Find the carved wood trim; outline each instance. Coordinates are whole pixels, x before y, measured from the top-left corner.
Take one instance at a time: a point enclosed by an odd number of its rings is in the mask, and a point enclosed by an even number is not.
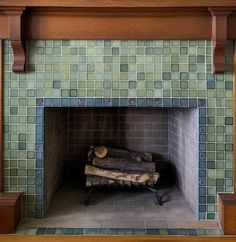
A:
[[[22,40],[22,20],[21,22],[23,11],[24,13],[25,8],[17,8],[13,9],[5,10],[5,12],[8,16],[9,22],[9,36],[14,55],[13,71],[16,72],[24,72],[25,70],[25,59],[26,61],[25,53]]]
[[[227,40],[227,32],[228,28],[227,27],[228,23],[227,22],[227,18],[230,14],[231,12],[232,11],[226,8],[210,8],[211,13],[212,17],[212,30],[213,50],[212,56],[213,60],[213,72],[217,73],[221,73],[225,72],[226,68],[225,59],[225,55]]]

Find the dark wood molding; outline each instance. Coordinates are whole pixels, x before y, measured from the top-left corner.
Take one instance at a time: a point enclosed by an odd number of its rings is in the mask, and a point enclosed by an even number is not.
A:
[[[188,39],[212,39],[214,43],[213,59],[214,71],[220,73],[225,71],[225,47],[228,39],[236,39],[236,2],[229,0],[202,0],[198,1],[180,0],[165,0],[161,1],[151,0],[93,0],[89,1],[85,0],[51,0],[35,1],[25,0],[2,0],[0,3],[0,39],[10,39],[14,53],[14,60],[13,71],[18,72],[24,71],[25,58],[25,54],[23,46],[23,40],[34,39],[124,39]]]
[[[9,26],[9,38],[11,42],[12,50],[13,48],[14,57],[13,68],[12,68],[14,72],[24,72],[25,70],[25,53],[23,45],[22,34],[22,15],[25,9],[26,8],[19,7],[17,8],[9,8],[5,9],[5,13],[8,17],[9,21],[8,28]]]
[[[103,8],[104,7],[141,7],[139,8],[148,7],[152,8],[155,7],[207,7],[211,6],[218,7],[223,7],[227,6],[232,7],[236,7],[236,2],[233,0],[200,0],[196,1],[188,0],[163,0],[159,1],[155,0],[110,0],[109,1],[105,0],[47,0],[1,0],[0,6],[14,6],[12,7],[18,6],[41,7],[93,7],[95,6]]]
[[[236,242],[236,236],[208,236],[210,237],[204,236],[160,236],[162,235],[156,236],[155,235],[149,236],[93,236],[74,236],[76,235],[68,236],[59,235],[55,236],[51,235],[49,236],[45,236],[36,235],[38,236],[28,235],[0,235],[0,241],[9,242],[111,242],[109,241],[118,242]]]
[[[235,235],[236,233],[236,194],[224,193],[219,193],[218,196],[218,205],[219,203],[218,211],[219,221],[222,229],[225,235]]]
[[[226,69],[225,59],[225,55],[227,40],[228,24],[227,17],[231,14],[231,10],[226,8],[210,8],[211,13],[212,17],[212,32],[213,48],[213,52],[212,56],[213,60],[213,72],[218,73],[224,73]]]
[[[3,192],[3,44],[1,38],[0,41],[0,193]]]

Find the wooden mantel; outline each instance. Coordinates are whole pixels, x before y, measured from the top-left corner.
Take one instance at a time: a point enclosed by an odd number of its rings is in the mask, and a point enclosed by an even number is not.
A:
[[[204,39],[213,40],[213,64],[215,72],[220,73],[225,72],[225,47],[228,39],[236,39],[236,0],[200,0],[196,1],[192,0],[0,0],[0,39],[11,39],[14,56],[13,72],[23,72],[25,63],[24,40],[33,39]]]

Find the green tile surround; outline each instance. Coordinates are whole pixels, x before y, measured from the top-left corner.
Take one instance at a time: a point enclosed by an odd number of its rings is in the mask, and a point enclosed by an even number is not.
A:
[[[24,217],[35,217],[36,205],[35,187],[36,183],[35,148],[36,98],[67,98],[71,97],[94,98],[202,98],[207,100],[207,137],[199,137],[207,148],[204,179],[199,179],[199,184],[206,184],[206,190],[200,192],[199,200],[204,204],[201,208],[202,219],[216,219],[216,192],[233,192],[233,85],[232,68],[233,42],[228,43],[226,56],[227,70],[226,74],[213,75],[211,71],[211,41],[72,41],[48,41],[31,41],[27,43],[28,60],[27,67],[28,71],[23,74],[16,74],[11,71],[13,56],[9,41],[4,41],[4,191],[24,191]]]

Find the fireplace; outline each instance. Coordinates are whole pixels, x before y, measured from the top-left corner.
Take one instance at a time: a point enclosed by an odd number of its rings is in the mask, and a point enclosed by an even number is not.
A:
[[[4,66],[5,118],[4,122],[5,146],[4,187],[5,191],[24,190],[24,218],[42,218],[56,188],[65,174],[59,177],[54,187],[44,187],[46,179],[45,170],[54,170],[60,167],[72,170],[83,169],[78,165],[76,151],[79,146],[75,141],[79,138],[65,133],[70,122],[64,122],[70,113],[76,120],[80,116],[76,113],[101,110],[97,112],[122,112],[120,110],[139,110],[145,113],[152,110],[169,123],[162,122],[164,126],[168,125],[168,143],[162,139],[161,145],[157,145],[152,152],[163,156],[165,160],[170,159],[177,169],[179,187],[195,198],[188,201],[198,219],[216,219],[217,192],[229,192],[233,190],[232,168],[233,156],[232,140],[233,136],[232,129],[232,77],[230,73],[214,76],[211,72],[211,41],[118,41],[72,41],[49,40],[45,41],[27,41],[27,50],[30,57],[27,64],[29,72],[25,74],[15,74],[11,72],[12,52],[8,41],[4,41]],[[64,131],[59,135],[74,139],[69,150],[64,151],[59,148],[65,146],[66,140],[62,140],[51,149],[48,143],[52,145],[56,138],[56,134],[47,140],[45,134],[45,127],[52,130],[56,127]],[[186,182],[179,177],[189,178],[181,173],[188,162],[194,170],[188,169],[189,175],[194,178],[190,186],[186,186]],[[227,67],[231,71],[232,42],[228,42]],[[48,167],[50,163],[46,161],[46,156],[53,160],[57,157],[58,164]],[[48,122],[50,115],[56,124]],[[191,155],[191,159],[185,160],[184,155]],[[184,132],[192,133],[188,138]],[[52,173],[48,179],[55,178]],[[192,132],[194,126],[197,134]],[[168,153],[173,150],[174,156]],[[68,159],[60,159],[69,155]],[[46,190],[51,192],[46,196]],[[145,142],[150,142],[148,137]],[[198,148],[196,157],[194,154]],[[61,169],[56,170],[60,174]],[[87,131],[83,130],[84,136]],[[194,148],[193,152],[187,153]],[[177,147],[181,144],[182,148]],[[65,165],[64,160],[68,161]]]

